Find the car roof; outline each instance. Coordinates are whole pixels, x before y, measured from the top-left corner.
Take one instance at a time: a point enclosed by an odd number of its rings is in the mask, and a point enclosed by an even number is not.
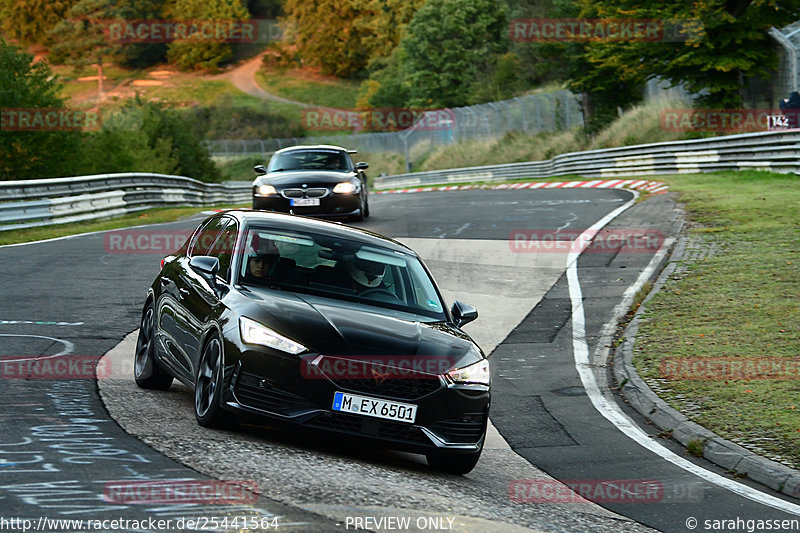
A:
[[[380,234],[367,230],[346,225],[339,223],[326,221],[303,216],[247,209],[225,210],[225,214],[236,217],[243,225],[252,225],[256,224],[275,225],[288,230],[301,231],[306,231],[323,234],[328,236],[344,238],[417,256],[416,252],[400,242]]]
[[[354,153],[355,151],[344,148],[339,146],[329,145],[296,145],[291,147],[283,148],[273,153],[275,154],[279,154],[290,151],[323,149],[324,150],[334,150],[341,151],[347,153]]]

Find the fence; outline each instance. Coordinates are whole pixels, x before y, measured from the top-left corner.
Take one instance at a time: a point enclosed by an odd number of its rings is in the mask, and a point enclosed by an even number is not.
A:
[[[558,176],[578,176],[588,179],[731,170],[754,169],[788,173],[800,173],[800,130],[789,130],[743,134],[703,139],[650,144],[563,154],[544,161],[442,170],[375,178],[374,185],[377,189],[385,189],[461,182],[548,178]],[[0,231],[5,230],[107,217],[155,206],[170,205],[205,205],[217,203],[245,203],[251,200],[251,182],[204,183],[186,177],[141,173],[130,173],[55,179],[0,182],[0,225]]]
[[[546,178],[571,175],[586,178],[600,178],[750,169],[800,173],[800,130],[753,133],[684,141],[658,143],[562,154],[548,160],[500,165],[431,171],[374,178],[373,185],[376,189],[385,189],[476,181],[495,181]]]
[[[415,126],[398,132],[327,135],[293,138],[254,140],[227,140],[205,141],[212,156],[268,155],[284,147],[301,144],[334,144],[365,152],[397,152],[407,154],[421,146],[425,149],[467,140],[497,138],[510,131],[518,131],[531,133],[562,130],[584,125],[579,101],[575,95],[564,90],[547,93],[532,94],[503,101],[450,109],[452,120],[448,127],[428,129]]]
[[[127,173],[65,178],[0,182],[0,231],[74,222],[116,216],[152,207],[162,206],[209,205],[223,203],[242,203],[251,201],[252,182],[231,182],[211,184],[180,176],[144,173]]]

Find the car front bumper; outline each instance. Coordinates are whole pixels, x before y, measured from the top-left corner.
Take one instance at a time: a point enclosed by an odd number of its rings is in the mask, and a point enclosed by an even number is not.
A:
[[[320,206],[292,206],[290,200],[277,195],[267,197],[253,196],[253,208],[257,210],[263,210],[297,214],[318,217],[344,217],[358,215],[361,209],[361,203],[359,194],[330,194],[320,199]]]
[[[418,453],[445,451],[456,453],[472,453],[480,450],[485,438],[490,401],[489,387],[460,388],[446,384],[444,379],[388,379],[381,383],[368,379],[331,379],[327,376],[311,378],[302,375],[299,359],[280,356],[270,356],[254,351],[244,353],[231,374],[223,398],[224,408],[288,423],[308,429],[332,432],[378,442],[385,447]],[[361,396],[417,405],[417,413],[414,424],[337,411],[332,409],[334,392],[343,392]]]

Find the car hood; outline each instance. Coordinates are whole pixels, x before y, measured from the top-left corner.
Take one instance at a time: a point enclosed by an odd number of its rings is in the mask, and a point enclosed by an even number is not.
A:
[[[254,185],[266,184],[268,183],[276,187],[296,187],[303,183],[310,185],[308,186],[331,184],[353,179],[355,174],[351,172],[321,171],[284,171],[282,172],[274,172],[260,177],[255,180]]]
[[[433,365],[415,364],[414,368],[437,368],[439,373],[450,369],[463,367],[481,360],[484,356],[467,334],[444,322],[424,322],[413,314],[356,303],[303,294],[254,289],[246,295],[254,305],[246,315],[301,343],[313,351],[323,356],[412,363],[431,358],[436,359]]]

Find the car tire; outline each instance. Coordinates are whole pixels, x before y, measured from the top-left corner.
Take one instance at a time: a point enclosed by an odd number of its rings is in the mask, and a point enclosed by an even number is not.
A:
[[[196,419],[199,425],[210,428],[222,428],[228,426],[230,419],[221,407],[221,395],[223,384],[223,360],[222,345],[218,337],[215,333],[205,343],[195,379],[195,399],[194,403]]]
[[[363,215],[366,218],[370,216],[369,202],[367,197],[365,200]]]
[[[361,205],[358,211],[358,214],[352,216],[352,220],[356,222],[360,222],[364,220],[365,216],[365,209],[364,204],[361,204]]]
[[[141,388],[159,390],[168,390],[173,382],[173,377],[162,369],[155,356],[155,310],[151,301],[143,311],[134,358],[134,377],[137,385]]]
[[[430,468],[442,472],[455,475],[463,475],[469,473],[476,465],[481,455],[481,451],[466,454],[462,453],[446,453],[432,452],[425,455]]]

